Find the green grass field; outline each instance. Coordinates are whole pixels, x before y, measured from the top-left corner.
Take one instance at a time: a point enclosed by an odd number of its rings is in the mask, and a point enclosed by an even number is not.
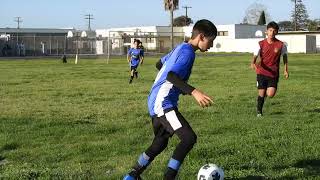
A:
[[[76,65],[72,63],[64,64],[57,60],[0,60],[0,179],[120,179],[131,167],[139,155],[150,145],[153,135],[151,123],[147,109],[147,97],[156,74],[155,63],[158,58],[146,58],[145,64],[139,68],[140,77],[129,86],[128,81],[128,66],[125,59],[112,59],[109,64],[102,60],[82,60]],[[215,105],[206,109],[200,108],[191,96],[181,96],[180,101],[180,110],[198,135],[198,141],[185,160],[180,172],[179,180],[194,180],[200,167],[206,163],[214,163],[223,167],[227,179],[320,179],[320,55],[289,55],[289,66],[290,78],[286,81],[281,75],[276,98],[266,100],[263,118],[256,118],[255,111],[257,92],[256,87],[255,74],[249,67],[251,57],[247,55],[225,57],[219,56],[197,57],[189,83],[215,98]],[[178,140],[175,136],[164,152],[158,156],[142,177],[147,180],[160,180]]]

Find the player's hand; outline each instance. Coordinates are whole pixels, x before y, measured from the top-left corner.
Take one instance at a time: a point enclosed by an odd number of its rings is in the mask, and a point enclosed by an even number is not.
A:
[[[257,68],[255,63],[251,63],[251,68],[252,70],[256,70]]]
[[[196,100],[200,106],[204,108],[204,107],[208,107],[212,105],[213,104],[214,104],[213,100],[207,95],[200,91],[196,89],[194,89],[191,94],[192,94],[192,95]]]
[[[290,78],[289,77],[289,73],[286,71],[284,71],[285,80],[286,79]]]

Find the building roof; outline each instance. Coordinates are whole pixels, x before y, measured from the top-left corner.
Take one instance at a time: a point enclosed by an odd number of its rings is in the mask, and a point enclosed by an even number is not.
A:
[[[71,28],[69,29],[57,29],[41,28],[19,28],[21,29],[13,28],[0,28],[0,33],[18,33],[34,33],[41,34],[43,33],[48,34],[53,33],[51,34],[59,33],[63,33],[67,34],[69,30],[70,31],[74,31],[76,30]]]
[[[297,35],[301,35],[316,34],[320,34],[320,31],[281,31],[277,34],[284,34]]]

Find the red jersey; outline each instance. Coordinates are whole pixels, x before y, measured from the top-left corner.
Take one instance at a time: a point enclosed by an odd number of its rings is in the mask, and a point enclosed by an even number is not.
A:
[[[283,42],[277,39],[276,38],[272,44],[268,43],[267,39],[265,39],[259,42],[259,44],[260,48],[259,53],[261,61],[260,62],[257,66],[256,73],[259,74],[273,78],[278,78],[279,74],[279,68],[280,58],[282,54],[287,53],[286,48]]]

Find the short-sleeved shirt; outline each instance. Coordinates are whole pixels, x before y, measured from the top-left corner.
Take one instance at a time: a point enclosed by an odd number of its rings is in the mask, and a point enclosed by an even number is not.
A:
[[[161,58],[161,61],[163,65],[158,73],[150,92],[148,99],[148,107],[150,116],[155,116],[155,115],[159,117],[163,115],[166,109],[174,108],[178,106],[179,95],[181,94],[181,90],[176,87],[170,82],[166,79],[169,72],[173,72],[180,78],[184,81],[187,82],[190,76],[195,58],[195,54],[194,50],[190,44],[186,43],[183,43],[179,45],[167,55]]]
[[[279,67],[280,59],[282,55],[287,54],[287,48],[285,44],[281,41],[277,39],[276,38],[272,44],[268,43],[267,39],[264,40],[260,41],[257,45],[254,51],[254,55],[259,56],[260,56],[261,62],[260,60],[260,64],[257,65],[256,73],[259,74],[273,78],[278,78],[279,74]]]
[[[131,48],[128,50],[128,54],[131,58],[131,59],[130,63],[131,67],[136,67],[138,66],[140,61],[140,57],[144,56],[143,55],[142,53],[143,53],[141,49]]]

